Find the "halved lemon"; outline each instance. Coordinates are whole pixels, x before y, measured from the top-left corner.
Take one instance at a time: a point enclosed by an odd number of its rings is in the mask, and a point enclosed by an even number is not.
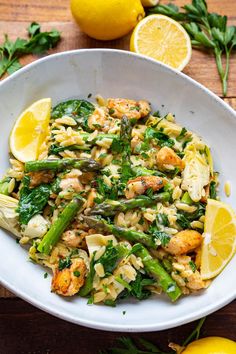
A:
[[[179,23],[164,15],[155,14],[146,17],[138,23],[133,32],[130,43],[130,50],[137,53],[145,55],[164,63],[180,71],[187,65],[191,57],[192,50],[191,47],[191,41],[189,36],[185,30]]]
[[[35,102],[29,107],[20,115],[16,121],[11,133],[10,138],[10,150],[15,157],[17,159],[22,162],[33,160],[37,160],[39,153],[41,145],[46,138],[48,134],[48,130],[52,101],[51,103],[51,98],[45,98]]]
[[[204,238],[202,247],[201,262],[201,275],[204,280],[213,278],[219,274],[234,255],[236,250],[236,217],[233,209],[225,203],[211,199],[208,199],[206,210],[204,232]]]

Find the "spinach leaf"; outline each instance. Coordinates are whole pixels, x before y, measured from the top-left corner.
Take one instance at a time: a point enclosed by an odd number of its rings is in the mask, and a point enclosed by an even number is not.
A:
[[[48,201],[50,194],[51,186],[47,184],[42,184],[35,188],[29,188],[30,178],[26,175],[23,180],[23,186],[20,191],[20,197],[19,204],[17,210],[19,213],[19,219],[20,223],[26,225],[33,216],[42,212]]]
[[[150,290],[146,288],[146,286],[151,285],[155,283],[155,280],[142,273],[138,272],[134,281],[129,282],[129,287],[124,290],[119,296],[118,298],[120,299],[124,299],[130,297],[130,296],[134,297],[139,300],[143,300],[148,298],[151,294]]]
[[[107,245],[104,254],[99,258],[98,263],[100,263],[102,264],[104,268],[105,276],[109,276],[113,271],[116,268],[117,262],[119,258],[119,252],[117,248],[113,246],[113,242],[114,241],[110,240]]]
[[[203,215],[205,215],[205,210],[206,206],[202,203],[199,203],[194,205],[198,207],[196,211],[192,213],[181,212],[177,213],[177,223],[184,229],[191,228],[191,227],[190,223],[195,220],[197,220]]]
[[[63,102],[60,103],[53,108],[52,113],[52,118],[55,119],[60,118],[64,116],[69,116],[75,119],[79,125],[80,126],[87,131],[91,131],[90,130],[88,126],[88,117],[94,112],[95,108],[93,104],[85,100],[73,99],[75,100],[70,100]]]
[[[190,228],[190,222],[185,215],[186,214],[181,213],[177,213],[177,223],[180,225],[182,229],[186,229]]]

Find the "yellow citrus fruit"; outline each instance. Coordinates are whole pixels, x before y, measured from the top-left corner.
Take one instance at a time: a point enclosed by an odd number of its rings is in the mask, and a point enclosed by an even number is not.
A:
[[[186,349],[181,353],[183,354],[235,354],[236,352],[236,342],[230,340],[222,337],[206,337],[193,342],[188,345]]]
[[[112,40],[123,36],[130,32],[145,15],[143,7],[140,0],[71,0],[71,11],[81,30],[91,37],[100,40]]]
[[[152,7],[157,5],[159,1],[160,0],[141,0],[143,6],[146,7]]]
[[[201,275],[203,279],[211,279],[220,273],[236,252],[236,219],[234,211],[230,206],[222,202],[211,199],[208,199],[206,210],[204,232],[204,238],[202,246],[201,259]]]
[[[145,55],[164,63],[178,70],[182,70],[188,63],[191,57],[192,50],[191,47],[191,42],[189,36],[183,27],[179,23],[164,15],[154,14],[147,17],[140,21],[133,32],[130,43],[130,50],[137,53]]]
[[[24,162],[37,159],[40,151],[41,146],[48,134],[48,129],[50,117],[51,107],[51,98],[46,98],[35,102],[22,113],[18,118],[12,130],[10,137],[10,149],[13,155],[20,161]]]

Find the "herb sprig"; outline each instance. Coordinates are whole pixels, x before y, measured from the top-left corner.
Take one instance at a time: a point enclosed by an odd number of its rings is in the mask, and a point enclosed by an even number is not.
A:
[[[154,354],[152,353],[161,354],[173,354],[177,352],[172,350],[171,351],[165,352],[155,345],[141,338],[138,339],[138,345],[135,344],[131,338],[127,337],[120,337],[122,338],[118,338],[118,342],[123,347],[117,347],[111,348],[105,351],[100,351],[100,354]],[[200,332],[203,325],[205,321],[206,317],[205,317],[198,321],[196,328],[195,326],[195,328],[183,343],[181,347],[186,347],[189,343],[195,340],[198,340],[200,336]]]
[[[45,53],[49,49],[55,47],[60,39],[60,33],[55,29],[49,32],[41,32],[40,26],[37,22],[32,22],[28,28],[28,33],[29,39],[18,38],[14,41],[9,40],[8,36],[9,35],[5,34],[5,39],[2,45],[0,45],[0,78],[6,73],[11,74],[21,68],[21,65],[19,61],[20,57],[26,54],[41,54]]]
[[[230,64],[230,56],[232,51],[236,46],[236,26],[227,26],[227,16],[223,16],[215,13],[208,12],[207,4],[205,0],[192,0],[192,4],[185,5],[182,12],[175,4],[159,5],[150,9],[149,13],[159,13],[170,17],[180,22],[187,31],[191,38],[192,45],[196,48],[201,49],[206,49],[214,54],[218,71],[222,84],[223,96],[227,96],[227,86]],[[222,55],[225,54],[226,60],[225,65],[222,64]]]

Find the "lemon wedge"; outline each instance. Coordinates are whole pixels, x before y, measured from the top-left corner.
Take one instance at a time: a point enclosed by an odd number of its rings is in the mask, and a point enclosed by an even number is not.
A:
[[[232,208],[225,203],[211,199],[208,199],[206,210],[204,232],[204,239],[202,247],[201,260],[201,275],[204,280],[213,278],[219,274],[234,255],[236,250],[236,217]]]
[[[15,157],[17,159],[22,162],[33,160],[37,160],[39,153],[41,145],[46,138],[48,134],[48,130],[52,101],[51,103],[51,98],[45,98],[35,102],[22,113],[21,114],[16,121],[11,133],[10,138],[10,150]]]
[[[133,32],[130,43],[130,50],[139,54],[143,54],[166,64],[180,71],[187,65],[191,57],[191,53],[192,53],[190,37],[185,30],[179,23],[164,15],[155,14],[146,17],[138,23]]]

